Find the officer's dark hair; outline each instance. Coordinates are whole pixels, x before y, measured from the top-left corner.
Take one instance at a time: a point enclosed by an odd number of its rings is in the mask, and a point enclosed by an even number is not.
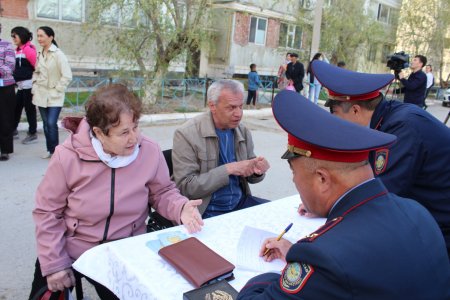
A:
[[[291,53],[290,56],[298,58],[299,57],[297,53]]]
[[[27,42],[32,40],[33,39],[33,35],[32,34],[27,28],[20,26],[16,27],[14,27],[11,31],[12,36],[13,34],[19,37],[20,40],[22,45],[26,44]]]
[[[252,63],[251,65],[250,63],[250,70],[253,70],[254,67],[256,67],[256,64]]]
[[[430,67],[431,72],[433,69],[432,70],[432,65],[428,64],[427,63],[426,67]]]
[[[346,65],[347,64],[343,61],[339,61],[337,64],[338,67],[345,67]]]
[[[58,45],[55,40],[55,34],[54,30],[50,27],[46,26],[42,26],[37,29],[40,30],[44,31],[47,36],[52,37],[53,37],[52,42],[57,48],[58,46]]]
[[[331,100],[329,106],[332,107],[333,105],[337,105],[341,107],[344,113],[348,113],[353,105],[358,105],[369,111],[374,111],[383,98],[383,97],[380,93],[380,95],[370,100],[365,100],[347,101]]]
[[[421,60],[422,66],[422,67],[426,66],[427,62],[427,58],[425,56],[421,55],[416,55],[415,58],[419,58],[420,62]]]

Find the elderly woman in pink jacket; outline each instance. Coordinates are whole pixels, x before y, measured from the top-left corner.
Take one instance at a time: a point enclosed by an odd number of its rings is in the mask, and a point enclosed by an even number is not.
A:
[[[92,96],[86,105],[86,117],[64,119],[64,126],[72,132],[62,145],[57,147],[51,159],[46,173],[37,190],[35,207],[33,217],[36,224],[36,234],[38,257],[34,279],[30,298],[47,283],[50,291],[60,291],[75,284],[75,277],[71,265],[83,252],[99,244],[145,233],[145,221],[148,215],[149,205],[166,218],[186,227],[190,233],[201,230],[203,222],[197,208],[201,204],[201,200],[189,200],[180,194],[174,183],[170,180],[168,168],[162,153],[157,143],[139,133],[138,122],[141,111],[140,100],[123,85],[115,84],[100,89]],[[118,299],[113,293],[95,281],[88,279],[95,287],[101,299]]]

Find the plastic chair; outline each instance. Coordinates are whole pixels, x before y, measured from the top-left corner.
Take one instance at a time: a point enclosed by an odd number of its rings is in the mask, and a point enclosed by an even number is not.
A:
[[[151,207],[149,207],[149,219],[147,223],[147,232],[151,232],[161,230],[167,228],[173,227],[174,225],[171,221],[165,218],[155,211],[152,211]],[[170,177],[172,177],[173,173],[172,153],[172,149],[169,149],[162,151],[168,168]]]

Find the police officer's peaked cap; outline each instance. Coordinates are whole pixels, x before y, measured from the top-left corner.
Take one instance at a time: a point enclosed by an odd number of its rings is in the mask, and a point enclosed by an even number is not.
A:
[[[323,86],[328,89],[329,99],[332,100],[344,101],[359,100],[368,100],[376,98],[380,94],[380,90],[394,80],[394,75],[390,74],[375,74],[361,73],[337,67],[322,61],[314,60],[311,65],[312,70],[314,75]],[[328,107],[328,101],[326,105]]]
[[[288,159],[300,156],[304,156],[324,160],[342,162],[357,162],[367,160],[370,151],[382,148],[387,148],[396,141],[396,136],[378,131],[362,126],[348,122],[333,115],[316,105],[312,103],[296,92],[284,90],[277,94],[272,105],[273,113],[276,120],[283,129],[288,132],[288,149],[282,158]]]

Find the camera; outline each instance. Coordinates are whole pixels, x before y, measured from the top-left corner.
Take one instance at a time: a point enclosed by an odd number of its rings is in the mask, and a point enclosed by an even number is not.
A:
[[[397,52],[391,55],[387,56],[387,64],[386,66],[398,73],[399,72],[403,69],[409,67],[409,61],[410,55],[405,53],[404,51],[400,51],[402,52]]]

